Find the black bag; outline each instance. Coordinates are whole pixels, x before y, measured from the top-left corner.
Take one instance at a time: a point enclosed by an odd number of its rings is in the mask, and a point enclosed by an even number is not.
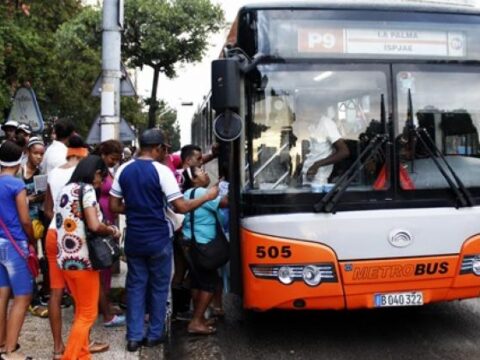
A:
[[[83,204],[84,184],[82,183],[80,187],[80,193],[79,198],[80,206],[84,219],[87,245],[89,253],[89,259],[94,270],[99,270],[109,268],[120,258],[121,252],[119,246],[112,236],[98,235],[89,231],[85,218]]]
[[[190,254],[195,265],[208,270],[214,270],[224,265],[229,261],[230,253],[230,248],[229,243],[224,233],[216,213],[215,215],[216,221],[216,237],[207,244],[201,244],[196,241],[194,233],[194,211],[190,211],[191,237],[191,247]],[[190,199],[194,198],[195,189],[193,189],[190,195]]]

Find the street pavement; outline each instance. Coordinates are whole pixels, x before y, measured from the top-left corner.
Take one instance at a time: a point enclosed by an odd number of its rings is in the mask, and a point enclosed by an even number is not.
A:
[[[177,360],[208,360],[213,359],[224,360],[316,360],[321,359],[332,360],[427,360],[444,359],[458,360],[479,358],[480,352],[480,301],[476,299],[428,305],[419,307],[350,311],[277,311],[264,314],[247,313],[242,310],[240,299],[228,295],[225,302],[227,315],[224,320],[219,322],[217,335],[206,337],[191,337],[186,334],[185,324],[174,324],[173,342],[170,352],[175,355],[169,358]]]
[[[125,327],[113,328],[104,328],[100,315],[91,333],[91,340],[99,341],[109,343],[110,347],[109,351],[102,353],[94,354],[93,359],[98,360],[115,360],[119,359],[132,360],[140,359],[145,360],[153,359],[158,360],[164,359],[164,345],[153,348],[146,349],[133,353],[127,352],[125,347],[126,343],[125,338]],[[52,359],[53,343],[48,319],[44,319],[28,314],[24,323],[19,341],[23,353],[37,359],[45,360]],[[73,317],[73,306],[62,310],[63,322],[63,327],[62,331],[64,340],[66,342]],[[121,262],[121,273],[113,276],[112,283],[112,287],[124,287],[126,268],[125,263]]]
[[[226,317],[218,321],[216,336],[192,336],[187,334],[185,321],[173,322],[172,340],[169,344],[151,349],[145,349],[133,354],[125,351],[125,328],[105,329],[99,319],[92,332],[91,339],[110,343],[110,351],[92,356],[94,360],[139,359],[208,360],[304,360],[328,359],[341,360],[402,360],[409,359],[416,360],[445,359],[457,360],[478,358],[480,354],[480,300],[475,299],[428,305],[420,307],[349,311],[275,311],[262,314],[245,312],[238,296],[228,295],[224,298]],[[52,359],[52,342],[48,320],[34,317],[28,314],[19,342],[25,354],[31,355],[36,359]],[[64,319],[63,330],[66,340],[72,317],[73,307],[63,310]],[[114,286],[123,286],[125,268],[121,275],[114,278]]]

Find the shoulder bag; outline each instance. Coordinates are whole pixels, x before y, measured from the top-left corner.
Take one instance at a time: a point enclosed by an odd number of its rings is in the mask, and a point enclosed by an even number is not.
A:
[[[86,239],[89,255],[89,259],[93,269],[100,270],[111,267],[120,257],[121,253],[119,246],[112,236],[99,235],[89,231],[84,212],[83,201],[85,183],[81,183],[79,196],[80,208],[83,215],[83,219],[85,227]]]
[[[39,261],[37,255],[33,246],[29,244],[28,247],[28,254],[25,254],[13,238],[10,232],[5,224],[0,217],[0,225],[7,236],[9,240],[15,249],[22,258],[24,258],[31,273],[34,279],[38,276],[40,271]]]
[[[209,242],[205,244],[198,243],[195,238],[194,223],[194,209],[190,213],[191,235],[191,254],[193,262],[200,267],[209,270],[214,270],[224,265],[228,262],[230,255],[230,247],[219,221],[217,214],[215,214],[216,226],[216,237]],[[194,198],[196,188],[191,191],[190,199]]]

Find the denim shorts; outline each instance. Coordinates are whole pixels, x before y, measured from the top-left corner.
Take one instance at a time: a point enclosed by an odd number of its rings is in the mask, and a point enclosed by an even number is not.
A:
[[[33,289],[33,278],[28,268],[26,260],[20,256],[9,240],[0,237],[0,287],[10,287],[14,296],[28,295],[32,293]],[[24,254],[28,254],[28,245],[27,241],[19,241],[17,243]]]

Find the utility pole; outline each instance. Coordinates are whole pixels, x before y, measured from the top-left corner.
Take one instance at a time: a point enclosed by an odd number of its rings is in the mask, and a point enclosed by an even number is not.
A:
[[[123,0],[103,0],[102,40],[102,76],[101,99],[101,141],[112,139],[119,139],[120,107],[120,101],[121,79],[122,75],[121,68],[121,31],[123,27]]]

